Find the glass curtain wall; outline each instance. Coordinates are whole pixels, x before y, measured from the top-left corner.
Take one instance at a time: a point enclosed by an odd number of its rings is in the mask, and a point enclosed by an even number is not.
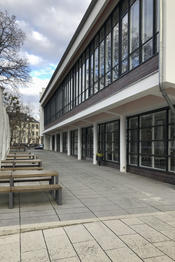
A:
[[[110,161],[119,163],[120,155],[120,124],[119,120],[116,121],[100,124],[99,127],[98,146],[100,152],[101,151],[103,153],[104,157],[104,161]]]
[[[63,153],[67,153],[67,132],[64,132],[63,135]]]
[[[75,131],[71,131],[71,155],[73,156],[77,156],[78,154],[78,130],[73,130]]]
[[[128,164],[130,165],[142,167],[155,169],[165,171],[175,172],[175,138],[174,134],[175,128],[175,119],[172,115],[171,111],[167,109],[161,109],[163,110],[156,111],[149,113],[136,116],[128,119]]]
[[[159,44],[158,38],[159,34],[159,0],[121,0],[117,5],[103,25],[83,52],[58,88],[53,96],[49,101],[44,108],[45,126],[57,119],[88,99],[95,94],[99,92],[121,77],[137,67],[152,57],[158,54]]]
[[[82,131],[82,158],[85,159],[92,159],[93,157],[93,127],[89,127],[87,128],[83,128]]]

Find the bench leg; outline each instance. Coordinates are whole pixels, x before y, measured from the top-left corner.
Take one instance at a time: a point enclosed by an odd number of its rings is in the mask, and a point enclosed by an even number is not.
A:
[[[9,209],[12,209],[14,206],[13,196],[13,192],[9,192]]]
[[[13,192],[9,192],[9,209],[12,209],[14,205],[14,199],[13,199],[14,197],[14,193]],[[13,187],[14,185],[14,180],[11,176],[10,181],[10,187]]]
[[[56,201],[58,205],[62,205],[62,188],[58,188],[60,189],[56,190]]]

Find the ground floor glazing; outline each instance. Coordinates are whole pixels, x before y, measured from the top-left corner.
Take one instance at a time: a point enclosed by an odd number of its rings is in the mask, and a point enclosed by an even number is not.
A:
[[[96,165],[96,153],[100,152],[103,156],[103,164],[112,163],[120,166],[125,164],[121,158],[125,159],[122,155],[126,150],[126,171],[128,167],[142,168],[159,171],[166,173],[175,173],[175,118],[168,108],[164,108],[149,112],[138,114],[124,119],[125,123],[125,130],[121,130],[121,120],[119,119],[86,127],[73,130],[69,132],[62,132],[62,134],[56,134],[51,137],[51,149],[60,152],[68,153],[73,156],[77,157],[80,159],[92,160]],[[121,137],[124,136],[125,143],[121,144]],[[124,151],[121,146],[126,147]]]

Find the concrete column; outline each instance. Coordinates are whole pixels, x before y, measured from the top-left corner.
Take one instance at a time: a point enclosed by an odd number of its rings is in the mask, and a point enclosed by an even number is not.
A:
[[[71,143],[70,130],[68,130],[67,135],[67,155],[70,156],[71,154]]]
[[[81,160],[82,158],[82,149],[81,136],[81,129],[79,126],[78,131],[78,160]]]
[[[63,153],[63,133],[61,131],[60,136],[60,153]]]
[[[94,123],[93,126],[93,164],[96,165],[97,164],[96,155],[98,151],[98,134],[97,127],[97,123]]]
[[[125,173],[126,173],[126,117],[123,115],[121,115],[120,118],[120,172]]]
[[[57,152],[57,134],[55,134],[55,152]]]
[[[44,149],[46,150],[50,150],[50,137],[48,135],[44,135]]]

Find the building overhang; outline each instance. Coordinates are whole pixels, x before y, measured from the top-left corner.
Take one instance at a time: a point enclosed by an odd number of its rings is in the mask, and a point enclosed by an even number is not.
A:
[[[80,112],[73,116],[66,119],[61,122],[50,127],[44,130],[43,134],[51,133],[65,128],[71,125],[77,126],[89,125],[95,122],[99,122],[107,119],[111,118],[116,119],[120,117],[120,115],[130,115],[132,112],[130,105],[132,105],[134,114],[138,109],[137,105],[137,99],[141,99],[138,104],[140,107],[144,106],[144,97],[149,96],[149,103],[145,102],[145,107],[150,108],[150,103],[152,103],[152,107],[157,106],[157,103],[163,104],[164,102],[159,91],[159,76],[158,71],[152,74],[133,84],[128,86],[123,90],[115,94],[92,106]],[[132,101],[136,101],[134,105]],[[131,102],[132,104],[127,104]],[[86,123],[82,121],[87,121]]]

